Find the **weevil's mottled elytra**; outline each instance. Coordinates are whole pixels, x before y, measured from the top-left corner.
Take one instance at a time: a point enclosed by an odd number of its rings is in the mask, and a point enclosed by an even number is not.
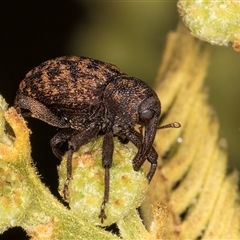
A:
[[[102,223],[106,217],[104,209],[109,197],[109,188],[110,174],[109,170],[112,164],[113,147],[113,137],[116,136],[124,140],[131,141],[139,149],[133,161],[133,166],[134,170],[138,171],[146,159],[152,164],[146,178],[150,181],[154,175],[157,165],[157,159],[158,155],[152,146],[158,126],[161,109],[160,101],[154,91],[143,82],[137,78],[129,76],[123,72],[114,65],[86,57],[64,56],[42,63],[27,74],[25,78],[20,84],[14,104],[18,112],[36,118],[61,129],[51,140],[51,146],[54,154],[60,159],[63,155],[60,149],[64,143],[68,143],[67,172],[67,177],[64,188],[64,195],[66,199],[68,195],[68,186],[69,182],[72,177],[72,158],[73,152],[83,145],[89,142],[99,134],[104,135],[102,157],[102,164],[105,171],[105,188],[103,202],[101,208],[99,217]],[[181,124],[175,123],[160,127],[179,127]],[[138,123],[141,127],[138,133],[134,128]]]

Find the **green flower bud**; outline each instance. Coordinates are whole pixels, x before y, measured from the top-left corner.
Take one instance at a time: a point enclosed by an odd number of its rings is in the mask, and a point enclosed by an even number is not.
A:
[[[97,225],[101,225],[101,221],[99,218],[100,210],[104,194],[104,169],[102,166],[102,137],[100,137],[80,148],[73,156],[73,178],[70,182],[69,187],[69,197],[68,201],[71,209],[77,214],[87,221]],[[148,188],[148,184],[145,173],[142,170],[138,171],[133,171],[132,163],[135,153],[129,146],[121,144],[117,138],[114,141],[113,165],[110,169],[110,185],[109,202],[106,204],[105,211],[107,218],[102,225],[106,226],[116,222],[124,217],[133,209],[139,207],[145,197]],[[62,196],[63,187],[66,177],[66,154],[59,168],[59,191]]]
[[[231,1],[227,0],[223,1],[185,1],[182,0],[178,2],[178,8],[183,20],[186,25],[191,31],[193,35],[200,39],[212,43],[210,44],[222,45],[226,46],[233,45],[235,50],[240,51],[240,1]]]

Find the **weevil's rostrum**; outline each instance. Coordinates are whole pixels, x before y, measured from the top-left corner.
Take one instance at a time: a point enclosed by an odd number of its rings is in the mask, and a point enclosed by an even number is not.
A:
[[[113,137],[117,136],[123,140],[130,141],[139,149],[133,161],[133,169],[138,171],[146,159],[152,164],[146,178],[150,181],[153,176],[157,166],[157,154],[152,146],[158,126],[160,114],[160,102],[155,92],[142,81],[134,77],[129,76],[123,72],[114,65],[86,57],[64,56],[42,63],[27,74],[25,78],[20,84],[14,104],[18,112],[41,120],[51,125],[58,127],[60,130],[51,140],[51,145],[53,152],[58,158],[62,157],[61,147],[64,143],[68,143],[67,172],[67,178],[65,183],[64,192],[66,198],[68,195],[68,185],[72,175],[72,158],[73,152],[83,145],[87,143],[100,134],[104,136],[102,158],[102,164],[105,171],[105,189],[103,201],[99,216],[102,222],[106,216],[104,211],[105,205],[108,201],[109,197],[109,179],[110,174],[109,170],[112,164],[113,144]],[[140,132],[135,130],[136,124],[140,125]]]

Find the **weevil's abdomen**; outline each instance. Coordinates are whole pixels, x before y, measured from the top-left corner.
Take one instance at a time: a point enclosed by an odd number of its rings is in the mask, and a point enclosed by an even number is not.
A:
[[[17,95],[24,95],[32,98],[40,102],[50,108],[54,107],[62,110],[81,111],[90,105],[100,104],[103,92],[107,84],[116,76],[122,75],[124,73],[114,65],[102,62],[101,61],[85,57],[65,56],[50,60],[45,62],[36,67],[27,74],[25,78],[20,84]]]

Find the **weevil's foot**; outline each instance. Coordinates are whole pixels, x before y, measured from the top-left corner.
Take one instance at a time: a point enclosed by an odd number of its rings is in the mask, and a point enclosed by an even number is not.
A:
[[[64,198],[65,200],[69,198],[69,191],[68,187],[69,185],[70,179],[66,179],[65,184],[64,182],[64,187],[63,192]]]
[[[101,220],[102,225],[104,221],[107,217],[105,213],[105,202],[103,202],[101,206],[101,208],[100,213],[98,217],[101,219]]]

